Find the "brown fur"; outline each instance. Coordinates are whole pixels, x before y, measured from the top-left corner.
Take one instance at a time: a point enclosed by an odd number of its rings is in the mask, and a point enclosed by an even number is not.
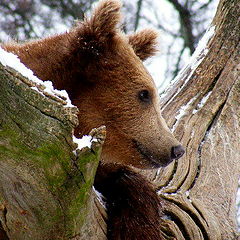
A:
[[[124,36],[116,27],[120,18],[119,10],[121,5],[116,1],[103,1],[95,11],[92,18],[86,20],[69,32],[40,40],[21,44],[14,44],[4,45],[5,49],[18,55],[23,63],[33,70],[37,76],[43,80],[52,80],[55,88],[67,90],[73,103],[80,108],[79,125],[75,132],[78,137],[88,133],[91,129],[106,124],[108,134],[103,151],[102,160],[106,162],[117,162],[142,168],[147,168],[165,165],[171,161],[171,148],[180,144],[170,132],[161,116],[158,93],[152,79],[139,58],[145,59],[156,51],[155,47],[157,34],[152,30],[144,30],[130,36]],[[152,104],[148,105],[140,103],[138,97],[138,92],[145,89],[149,90],[152,97]],[[149,155],[155,160],[154,164],[143,157],[135,147],[136,142],[144,148]]]
[[[8,236],[7,235],[1,224],[1,221],[0,224],[0,240],[9,240]]]
[[[103,147],[101,159],[102,163],[98,169],[96,184],[110,200],[108,201],[110,220],[117,221],[110,224],[112,239],[157,239],[160,215],[159,210],[160,204],[156,195],[147,181],[124,165],[146,168],[160,167],[166,165],[173,160],[172,149],[180,144],[171,133],[161,115],[157,90],[151,77],[141,61],[151,56],[156,52],[156,40],[157,34],[152,30],[146,30],[127,36],[120,32],[117,26],[120,20],[120,10],[121,4],[115,0],[105,0],[100,3],[90,19],[84,20],[69,32],[39,40],[21,44],[11,43],[2,47],[18,55],[22,62],[35,72],[37,76],[43,80],[52,80],[55,88],[67,90],[72,101],[79,109],[79,124],[74,133],[79,137],[89,133],[91,129],[103,125],[107,127],[107,137]],[[140,100],[139,95],[142,91],[148,91],[150,97],[145,101]],[[133,237],[120,237],[122,233],[117,230],[119,225]],[[115,187],[123,191],[117,192],[112,198],[110,193]],[[119,200],[122,196],[117,193],[122,193],[125,199],[129,199],[128,203]],[[105,179],[112,179],[115,184],[109,185]],[[112,202],[117,202],[117,208],[113,208]],[[150,235],[147,237],[148,230]],[[145,211],[149,208],[149,212]]]
[[[105,165],[100,165],[95,182],[96,189],[102,193],[106,198],[108,217],[108,230],[107,234],[108,240],[161,240],[160,223],[161,225],[161,204],[157,195],[150,184],[139,174],[133,171],[128,167],[110,163]]]
[[[157,51],[157,42],[156,40],[158,35],[157,34],[154,30],[148,29],[147,29],[140,31],[140,32],[129,35],[129,44],[133,47],[134,51],[139,58],[144,61],[146,59],[154,55]]]

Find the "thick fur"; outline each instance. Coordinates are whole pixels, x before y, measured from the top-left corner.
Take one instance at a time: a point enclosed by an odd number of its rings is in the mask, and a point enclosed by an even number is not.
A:
[[[118,27],[121,16],[120,12],[121,4],[115,0],[106,0],[99,3],[91,18],[84,20],[69,32],[43,39],[20,44],[10,43],[3,46],[5,50],[15,53],[25,65],[29,67],[42,80],[51,80],[55,88],[66,89],[74,105],[78,106],[80,112],[78,116],[79,125],[75,130],[75,135],[79,137],[89,133],[94,128],[105,124],[107,131],[107,137],[103,147],[101,158],[102,163],[98,170],[95,185],[107,197],[109,220],[109,239],[124,239],[144,239],[149,240],[160,239],[159,227],[160,221],[160,204],[157,196],[150,185],[146,180],[126,166],[134,166],[140,168],[153,168],[167,165],[172,159],[172,148],[180,144],[171,133],[161,115],[159,103],[159,98],[155,84],[141,61],[151,56],[156,52],[156,40],[157,34],[152,30],[146,30],[127,36],[122,33]],[[143,91],[148,91],[149,101],[141,101],[139,95]]]
[[[91,18],[84,21],[68,33],[22,44],[8,44],[2,47],[18,55],[22,62],[35,72],[37,76],[43,80],[51,80],[57,89],[66,89],[73,103],[80,109],[79,120],[79,126],[74,133],[79,137],[90,132],[92,128],[105,125],[108,133],[102,155],[103,162],[117,162],[141,168],[148,168],[164,166],[171,161],[171,153],[172,147],[180,145],[168,128],[164,120],[161,116],[159,98],[155,84],[143,65],[141,60],[155,53],[156,38],[157,34],[152,30],[144,30],[130,36],[123,35],[118,29],[116,25],[120,17],[119,9],[120,3],[108,0],[101,3]],[[139,92],[146,89],[150,93],[151,99],[150,104],[140,103],[138,96]],[[101,28],[107,31],[103,34]],[[106,28],[105,24],[109,24],[109,28]],[[148,160],[146,155],[151,156]]]
[[[134,51],[139,58],[144,61],[145,60],[150,57],[156,54],[157,50],[157,40],[156,42],[157,37],[157,33],[154,31],[150,29],[146,29],[136,33],[129,35],[129,42],[132,47],[133,47]]]
[[[108,227],[108,231],[107,235],[109,240],[161,240],[160,223],[161,225],[161,203],[156,193],[148,181],[144,177],[127,167],[112,163],[101,164],[98,169],[94,187],[103,194],[107,198]]]
[[[9,240],[9,239],[6,234],[6,233],[3,228],[0,222],[0,240]]]

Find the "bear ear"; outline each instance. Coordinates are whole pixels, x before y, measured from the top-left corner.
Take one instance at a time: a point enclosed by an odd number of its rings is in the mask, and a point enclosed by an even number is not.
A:
[[[134,33],[128,36],[129,40],[129,44],[132,46],[134,51],[139,58],[144,61],[145,60],[150,57],[156,54],[158,50],[157,48],[158,40],[157,42],[158,35],[159,34],[155,31],[151,29],[147,29]]]
[[[119,24],[121,17],[120,10],[122,6],[120,2],[117,0],[102,0],[98,5],[92,14],[90,18],[91,19],[85,19],[83,23],[82,22],[83,28],[83,32],[81,35],[85,38],[86,38],[91,41],[91,39],[96,41],[100,43],[104,43],[107,39],[111,37],[116,33],[117,29],[117,25]]]

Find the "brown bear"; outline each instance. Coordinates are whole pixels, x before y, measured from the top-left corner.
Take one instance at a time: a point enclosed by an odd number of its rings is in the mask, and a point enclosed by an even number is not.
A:
[[[68,32],[43,39],[20,44],[12,43],[4,45],[4,49],[19,56],[20,60],[27,66],[42,80],[51,80],[55,88],[67,90],[73,104],[79,108],[80,112],[78,116],[79,125],[75,130],[75,136],[80,137],[89,133],[92,128],[105,125],[107,130],[107,136],[102,150],[101,161],[96,177],[95,186],[107,199],[108,223],[108,239],[135,240],[147,239],[151,240],[161,239],[161,234],[159,228],[161,221],[161,206],[157,195],[149,183],[140,175],[135,172],[131,167],[144,168],[157,168],[168,165],[172,160],[180,158],[184,153],[184,149],[171,133],[160,113],[159,98],[156,87],[151,77],[145,68],[142,62],[156,53],[156,32],[152,30],[145,30],[129,35],[124,34],[119,30],[121,4],[116,0],[106,0],[99,3],[91,18],[85,20]]]

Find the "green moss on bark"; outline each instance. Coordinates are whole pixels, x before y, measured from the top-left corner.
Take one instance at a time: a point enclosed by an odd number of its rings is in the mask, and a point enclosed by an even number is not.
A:
[[[73,127],[76,125],[76,116],[72,115],[77,112],[70,109],[64,108],[62,104],[42,95],[31,89],[23,81],[20,75],[14,75],[12,70],[5,71],[0,65],[0,203],[6,203],[7,214],[6,219],[0,218],[2,224],[11,239],[23,240],[32,239],[68,239],[81,232],[81,228],[85,222],[89,213],[89,200],[96,170],[98,164],[101,147],[94,151],[86,149],[78,156],[73,155],[74,145],[72,138]]]

